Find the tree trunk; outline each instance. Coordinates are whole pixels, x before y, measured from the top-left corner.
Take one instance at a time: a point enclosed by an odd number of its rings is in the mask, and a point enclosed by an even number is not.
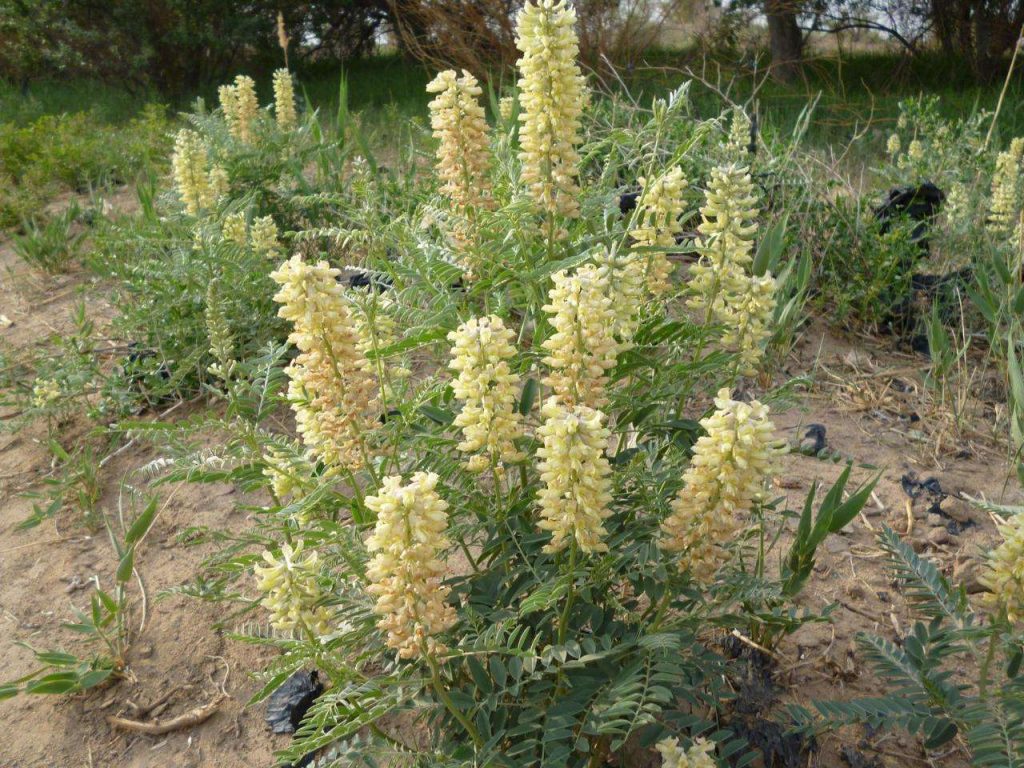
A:
[[[802,35],[796,21],[797,3],[793,0],[766,0],[765,11],[768,25],[772,73],[775,78],[783,82],[791,82],[799,75],[802,56]]]

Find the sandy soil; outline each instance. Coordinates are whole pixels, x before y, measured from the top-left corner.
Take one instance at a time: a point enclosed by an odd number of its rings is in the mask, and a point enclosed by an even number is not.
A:
[[[952,434],[921,383],[926,359],[895,353],[889,340],[840,339],[816,324],[806,331],[785,371],[787,375],[812,374],[816,382],[793,406],[774,417],[780,434],[796,444],[811,423],[824,425],[829,448],[847,458],[877,466],[883,473],[875,498],[861,518],[822,547],[813,579],[799,601],[811,609],[837,604],[831,624],[808,625],[777,649],[775,684],[780,702],[877,694],[880,687],[851,644],[855,632],[867,630],[894,640],[913,624],[907,607],[885,568],[873,534],[884,523],[903,533],[912,519],[911,541],[949,573],[972,580],[977,557],[997,539],[993,520],[954,497],[961,492],[1014,504],[1024,498],[1006,472],[1005,448],[978,430],[961,439]],[[243,708],[258,685],[248,674],[263,667],[269,653],[230,641],[213,628],[222,609],[181,597],[154,600],[158,592],[190,580],[211,545],[184,547],[175,536],[190,525],[202,525],[239,530],[247,527],[241,496],[228,486],[165,486],[165,502],[137,560],[148,594],[146,626],[128,653],[131,679],[78,697],[18,697],[0,703],[0,768],[48,766],[272,766],[272,751],[287,744],[287,736],[270,736],[263,722],[263,707]],[[12,679],[33,669],[31,654],[17,642],[44,647],[72,646],[73,635],[60,626],[87,605],[90,579],[109,587],[116,561],[105,534],[90,535],[80,522],[61,515],[26,533],[12,530],[32,509],[23,493],[38,487],[50,472],[44,425],[35,425],[17,434],[0,433],[0,631],[1,679]],[[110,310],[82,272],[48,279],[20,265],[7,242],[0,241],[0,308],[15,324],[0,331],[0,343],[9,349],[44,343],[47,334],[65,329],[81,290],[100,327]],[[823,737],[809,765],[848,766],[840,751],[858,749],[882,766],[928,765],[958,767],[968,764],[956,741],[945,756],[928,758],[917,741],[901,734],[867,736],[858,729]],[[169,718],[212,700],[222,684],[230,697],[205,723],[160,737],[127,734],[106,723],[109,715],[133,716],[160,701],[159,716]],[[843,466],[795,453],[786,458],[777,489],[797,510],[815,478],[831,484]],[[910,472],[939,479],[948,497],[942,509],[971,526],[956,535],[947,530],[948,519],[928,518],[924,501],[913,504],[909,519],[900,478]],[[102,509],[115,511],[120,482],[157,456],[144,448],[123,452],[104,467]],[[86,425],[70,422],[62,427],[66,445],[83,438]],[[856,479],[871,477],[871,469],[857,469]],[[129,205],[123,195],[115,203]]]

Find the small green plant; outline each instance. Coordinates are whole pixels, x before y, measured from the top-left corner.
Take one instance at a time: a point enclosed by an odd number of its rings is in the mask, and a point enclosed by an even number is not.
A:
[[[95,649],[84,655],[58,650],[40,651],[24,643],[20,644],[33,652],[40,667],[26,675],[0,684],[0,699],[22,694],[65,694],[79,692],[101,685],[112,677],[121,675],[127,667],[127,655],[132,637],[131,613],[128,586],[136,571],[136,558],[139,545],[152,525],[158,509],[157,499],[153,497],[132,523],[117,534],[114,524],[105,515],[103,519],[117,558],[113,590],[101,589],[98,577],[94,577],[94,586],[87,611],[75,611],[76,622],[63,624],[64,628],[80,636],[82,645]]]
[[[85,236],[85,231],[74,232],[73,228],[82,212],[78,203],[73,201],[64,211],[51,217],[41,225],[34,220],[26,221],[23,227],[25,233],[14,237],[14,248],[19,257],[29,264],[52,274],[67,271],[72,261],[78,254],[82,241]]]

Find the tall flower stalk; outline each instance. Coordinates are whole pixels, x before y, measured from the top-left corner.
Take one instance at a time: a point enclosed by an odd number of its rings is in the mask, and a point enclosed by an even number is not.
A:
[[[742,516],[760,499],[766,482],[773,472],[776,458],[782,450],[773,437],[774,428],[767,407],[756,401],[744,403],[733,400],[728,389],[721,389],[714,401],[716,411],[699,423],[707,432],[697,440],[690,465],[684,474],[683,485],[671,506],[672,513],[662,524],[661,550],[680,555],[679,569],[690,573],[697,582],[708,583],[729,557],[729,546],[743,525]]]
[[[491,207],[490,184],[487,173],[490,160],[488,148],[488,129],[483,108],[478,101],[482,90],[473,75],[464,70],[460,78],[453,69],[438,74],[427,86],[427,92],[438,94],[429,104],[433,134],[438,141],[436,171],[443,184],[441,190],[451,201],[456,219],[452,234],[457,244],[464,245],[473,239],[473,221],[477,211]]]
[[[649,181],[641,179],[643,191],[638,202],[637,225],[629,232],[637,247],[666,249],[674,247],[676,235],[683,230],[677,218],[684,212],[682,194],[687,184],[678,165],[659,177]],[[665,252],[640,254],[646,265],[645,277],[648,291],[658,297],[669,290],[672,265]]]
[[[215,198],[210,182],[208,171],[207,145],[199,134],[189,129],[182,129],[176,136],[172,160],[172,171],[177,191],[182,200],[189,215],[196,216],[203,210],[213,206]]]
[[[511,370],[509,363],[516,353],[512,345],[513,333],[496,315],[470,319],[447,337],[453,344],[449,367],[459,374],[452,384],[455,397],[464,403],[453,424],[462,430],[463,439],[457,446],[460,451],[471,455],[466,467],[475,472],[493,468],[500,473],[502,462],[515,462],[525,457],[515,446],[515,440],[522,435],[521,416],[514,407],[520,379]]]
[[[288,131],[294,129],[297,122],[293,82],[290,72],[286,69],[279,69],[274,72],[273,78],[274,108],[275,117],[278,127],[283,131]]]
[[[377,382],[369,372],[366,358],[358,349],[359,339],[340,287],[336,279],[340,272],[323,261],[310,266],[297,254],[270,275],[281,288],[274,298],[280,305],[279,316],[294,324],[289,339],[301,352],[285,371],[289,377],[288,398],[296,417],[297,429],[310,452],[330,467],[343,467],[352,471],[369,465],[369,450],[366,439],[376,428]]]
[[[566,404],[585,403],[598,408],[606,402],[605,389],[609,372],[615,365],[620,347],[614,336],[618,320],[611,296],[612,290],[608,272],[592,263],[581,267],[571,274],[564,270],[553,274],[548,304],[543,307],[555,332],[541,344],[548,355],[543,360],[551,370],[544,381]]]
[[[367,591],[377,599],[374,610],[381,618],[377,626],[385,632],[387,645],[397,651],[400,658],[436,657],[447,649],[437,637],[456,622],[455,609],[445,601],[450,591],[442,582],[447,568],[441,557],[449,545],[445,532],[448,524],[447,505],[435,490],[439,479],[436,473],[416,472],[405,486],[399,476],[384,477],[379,493],[365,498],[366,507],[377,515],[375,530],[365,543],[373,556],[366,573],[370,584]]]
[[[611,468],[604,454],[610,433],[604,423],[604,413],[584,405],[568,406],[552,395],[541,408],[543,422],[536,433],[543,443],[537,454],[540,459],[539,471],[543,485],[538,496],[541,517],[537,527],[552,533],[552,540],[543,548],[547,553],[562,551],[572,540],[584,553],[608,551],[603,539],[608,534],[602,522],[610,515],[611,489]]]
[[[763,355],[763,346],[770,334],[770,324],[776,305],[776,282],[770,274],[757,276],[750,273],[753,260],[754,235],[756,231],[757,199],[748,170],[743,166],[736,164],[713,169],[698,230],[701,236],[698,242],[699,260],[690,270],[690,287],[694,294],[687,304],[705,312],[705,322],[724,325],[723,345],[737,353],[739,373],[753,376]]]
[[[576,14],[563,0],[538,0],[525,3],[517,18],[516,44],[522,55],[518,61],[521,114],[520,141],[521,179],[538,208],[546,215],[548,244],[565,233],[556,224],[556,217],[574,218],[579,215],[578,156],[576,147],[580,142],[581,117],[588,101],[584,78],[576,61],[579,47],[575,30]]]

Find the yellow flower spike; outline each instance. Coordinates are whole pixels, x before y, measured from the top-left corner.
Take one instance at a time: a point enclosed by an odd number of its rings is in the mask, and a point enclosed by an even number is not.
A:
[[[224,240],[238,245],[244,248],[248,246],[249,238],[245,212],[236,212],[226,216],[222,225],[222,236]]]
[[[753,126],[751,120],[741,107],[733,107],[732,116],[725,146],[728,153],[737,159],[747,157],[750,153],[750,147],[754,139],[752,132]]]
[[[437,174],[444,183],[441,189],[462,215],[470,208],[485,208],[491,205],[490,188],[487,172],[490,160],[488,146],[488,129],[484,111],[478,100],[483,91],[475,78],[464,70],[460,78],[453,69],[438,74],[427,86],[427,92],[438,94],[429,104],[433,134],[439,142],[437,150]]]
[[[247,144],[251,142],[253,126],[259,110],[259,106],[256,94],[254,80],[250,77],[243,75],[238,75],[235,80],[234,93],[237,120],[236,125],[238,139]]]
[[[721,341],[726,348],[739,354],[740,364],[739,372],[748,376],[754,376],[764,353],[763,344],[771,335],[771,323],[776,305],[776,280],[769,274],[761,276],[743,276],[743,290],[733,294],[720,294],[721,301],[717,305],[714,313],[716,321],[727,326]]]
[[[679,746],[678,739],[671,737],[660,740],[655,746],[662,759],[661,768],[716,768],[716,763],[712,755],[715,748],[715,743],[703,738],[697,738],[688,750],[684,750]]]
[[[445,602],[451,590],[442,583],[447,568],[441,556],[450,544],[445,534],[448,523],[446,502],[442,500],[436,490],[438,474],[417,471],[405,486],[399,476],[385,477],[377,494],[365,498],[365,506],[377,515],[375,530],[366,542],[367,550],[374,554],[365,572],[371,585],[366,590],[377,599],[374,610],[381,618],[377,627],[385,632],[387,645],[397,651],[400,659],[420,658],[424,650],[433,657],[448,650],[436,637],[456,623],[455,609]]]
[[[684,212],[682,194],[687,186],[681,168],[677,166],[651,182],[641,179],[643,191],[638,201],[637,226],[629,232],[638,247],[672,248],[675,244],[675,236],[682,230],[677,218]],[[656,296],[666,293],[670,286],[669,278],[672,270],[672,264],[664,253],[649,253],[640,255],[646,263],[647,289]]]
[[[251,238],[253,250],[258,254],[271,258],[275,258],[279,256],[281,249],[281,245],[278,238],[278,227],[270,215],[262,217],[258,217],[253,220],[251,230]]]
[[[318,557],[316,552],[310,552],[303,557],[303,545],[300,541],[293,550],[288,544],[282,545],[280,557],[274,557],[268,550],[262,554],[267,566],[254,566],[258,589],[266,595],[260,604],[271,613],[271,625],[278,630],[297,630],[304,626],[317,636],[328,634],[330,627],[330,613],[326,607],[316,605],[323,596],[317,581]]]
[[[37,379],[33,386],[32,393],[32,405],[37,408],[43,408],[54,402],[60,398],[61,392],[59,385],[56,380],[48,379]]]
[[[573,218],[579,216],[578,157],[576,147],[580,142],[581,117],[588,101],[584,78],[576,61],[579,47],[575,30],[576,14],[563,0],[530,0],[517,15],[516,44],[522,55],[518,62],[521,112],[519,118],[522,124],[519,132],[521,169],[521,181],[540,210],[549,214]]]
[[[279,69],[274,72],[273,78],[274,108],[275,117],[278,127],[283,131],[292,130],[296,125],[297,120],[296,113],[293,82],[290,72],[286,69]]]
[[[628,251],[623,254],[614,254],[604,250],[593,258],[609,288],[611,307],[614,317],[614,332],[620,342],[620,352],[630,347],[632,338],[637,328],[640,308],[646,299],[647,281],[647,261],[643,255]]]
[[[543,486],[538,495],[540,514],[539,529],[552,532],[552,541],[543,548],[545,552],[553,553],[564,549],[573,537],[583,552],[604,552],[609,548],[601,539],[608,534],[602,522],[610,515],[611,491],[611,469],[604,453],[610,433],[604,423],[605,417],[602,412],[584,405],[568,406],[562,403],[557,396],[552,396],[542,405],[541,412],[543,422],[536,432],[543,444],[538,450],[540,476]]]
[[[239,110],[239,101],[236,88],[232,85],[221,85],[218,89],[218,97],[223,116],[228,129],[229,134],[236,139],[240,139]]]
[[[288,397],[296,417],[298,431],[311,454],[331,466],[343,466],[353,471],[363,467],[369,457],[366,437],[376,430],[377,382],[368,371],[368,362],[358,348],[358,339],[348,307],[336,279],[340,272],[322,261],[314,265],[307,264],[296,254],[270,275],[281,287],[274,299],[281,305],[278,315],[294,324],[288,341],[298,347],[300,354],[286,369],[289,379]]]
[[[512,373],[508,362],[515,356],[512,330],[505,327],[499,316],[492,315],[469,320],[447,336],[453,344],[449,367],[459,374],[452,384],[454,396],[464,404],[453,424],[462,430],[463,440],[457,446],[458,450],[472,455],[468,465],[471,471],[483,471],[502,462],[520,461],[525,456],[514,446],[514,441],[523,434],[520,414],[515,407],[516,395],[520,388],[519,377]]]
[[[1007,523],[999,527],[999,531],[1004,541],[990,553],[986,569],[979,580],[990,592],[983,597],[985,604],[996,610],[1004,611],[1009,622],[1015,624],[1024,620],[1024,515],[1017,514],[1011,517]]]
[[[618,320],[611,297],[612,288],[607,271],[588,263],[571,274],[563,270],[552,275],[552,287],[549,292],[549,302],[542,308],[549,316],[554,333],[541,344],[548,354],[543,360],[551,370],[543,382],[568,404],[584,402],[599,408],[606,400],[604,392],[608,372],[614,367],[620,347],[614,336]]]
[[[1002,237],[1009,236],[1017,221],[1021,193],[1020,170],[1021,162],[1016,152],[1016,148],[1011,144],[1010,150],[1001,153],[997,156],[996,165],[992,180],[992,187],[988,226],[995,235]],[[1023,148],[1024,142],[1015,139]]]
[[[182,200],[189,215],[196,216],[201,210],[210,208],[215,201],[207,170],[207,146],[198,133],[188,129],[182,129],[176,136],[172,160],[172,171],[178,193]]]
[[[721,389],[714,401],[716,411],[700,422],[707,432],[697,440],[690,466],[684,474],[683,486],[671,506],[672,514],[663,522],[660,546],[663,551],[680,554],[679,569],[690,572],[697,581],[708,584],[728,558],[727,545],[742,527],[742,517],[761,496],[766,482],[775,470],[776,457],[786,450],[773,438],[774,426],[770,420],[768,408],[757,401],[743,403],[732,400],[728,389]]]

